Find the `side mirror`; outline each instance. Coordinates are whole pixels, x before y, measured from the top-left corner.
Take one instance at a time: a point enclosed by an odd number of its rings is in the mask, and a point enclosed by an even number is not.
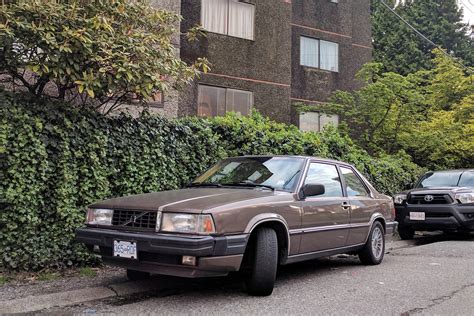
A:
[[[410,190],[414,187],[414,183],[408,183],[410,184],[405,185],[404,189],[406,190]]]
[[[324,185],[320,184],[307,184],[302,187],[303,198],[308,197],[321,195],[325,193],[325,189]]]

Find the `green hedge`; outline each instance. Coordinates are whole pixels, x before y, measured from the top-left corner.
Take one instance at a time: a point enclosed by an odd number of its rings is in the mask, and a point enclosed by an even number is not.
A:
[[[247,154],[306,154],[344,160],[355,164],[373,183],[382,192],[393,193],[414,180],[421,171],[407,156],[372,158],[365,152],[356,147],[347,136],[341,136],[335,129],[328,129],[320,134],[299,132],[297,128],[273,122],[256,113],[249,117],[228,116],[211,120],[188,118],[177,120],[166,120],[157,116],[145,115],[138,119],[123,115],[115,117],[105,117],[91,110],[75,108],[65,104],[31,100],[24,96],[0,92],[1,119],[0,140],[0,157],[4,157],[0,201],[2,208],[0,215],[0,262],[5,269],[34,270],[91,263],[92,257],[88,255],[83,246],[73,243],[74,230],[84,222],[85,206],[94,201],[106,198],[181,187],[222,157]]]

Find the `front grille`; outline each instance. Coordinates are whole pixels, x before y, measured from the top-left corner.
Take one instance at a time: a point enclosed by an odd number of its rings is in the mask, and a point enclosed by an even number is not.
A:
[[[128,210],[114,210],[112,220],[112,225],[117,226],[154,230],[156,229],[157,213],[155,212],[142,211]]]
[[[425,214],[426,218],[450,218],[448,217],[454,216],[450,213],[438,213],[426,212]]]
[[[451,198],[448,194],[431,194],[415,195],[413,194],[409,196],[408,200],[408,204],[449,204],[453,202]],[[433,197],[434,198],[430,201],[425,200],[425,197],[429,195]]]

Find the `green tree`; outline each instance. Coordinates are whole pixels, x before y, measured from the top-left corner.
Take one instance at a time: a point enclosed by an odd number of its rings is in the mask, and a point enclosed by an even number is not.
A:
[[[384,0],[388,5],[393,7],[395,11],[428,38],[454,56],[461,58],[466,65],[474,66],[474,56],[473,41],[468,35],[468,26],[462,22],[462,9],[457,6],[456,0],[407,0],[395,7],[395,1]],[[372,0],[372,13],[374,48],[374,57],[377,62],[381,62],[384,66],[386,71],[391,71],[406,75],[421,69],[429,69],[433,67],[431,51],[434,47],[425,40],[421,38],[382,4],[380,0]]]
[[[112,100],[117,104],[124,102],[130,97],[144,101],[155,93],[182,86],[190,81],[203,70],[207,71],[207,61],[199,58],[192,66],[181,61],[171,40],[176,34],[176,26],[180,23],[181,17],[174,13],[153,8],[148,1],[108,0],[97,1],[83,0],[19,0],[12,4],[0,5],[0,75],[25,88],[30,93],[38,97],[47,95],[62,99],[74,96],[82,97],[81,103],[90,103],[90,99],[94,99],[94,104],[100,106]],[[189,38],[196,38],[196,34],[202,34],[200,28],[194,28],[187,34]]]
[[[404,76],[391,72],[383,73],[381,63],[369,63],[363,67],[357,77],[364,82],[365,86],[356,92],[337,91],[332,98],[334,104],[332,108],[349,125],[352,138],[356,139],[368,150],[373,153],[381,152],[394,153],[400,149],[398,142],[400,133],[423,116],[426,110],[425,97],[415,88],[420,82],[419,78],[412,76]]]
[[[353,92],[336,92],[333,96],[333,105],[318,110],[333,112],[339,114],[348,125],[350,134],[363,147],[374,153],[382,154],[386,153],[393,154],[401,150],[409,154],[418,165],[434,169],[474,166],[474,88],[472,76],[467,75],[453,59],[446,57],[440,50],[434,50],[433,69],[429,71],[424,70],[405,76],[391,72],[383,72],[381,63],[372,63],[365,65],[358,75],[365,83],[365,87]]]

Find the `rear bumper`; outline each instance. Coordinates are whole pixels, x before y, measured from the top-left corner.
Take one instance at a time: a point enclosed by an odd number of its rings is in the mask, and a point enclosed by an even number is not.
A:
[[[396,230],[398,226],[398,222],[394,221],[392,222],[387,222],[386,225],[386,232],[384,232],[388,235],[392,235]]]
[[[474,230],[474,206],[470,205],[459,205],[455,204],[451,205],[422,205],[406,204],[396,206],[396,220],[398,221],[400,226],[407,227],[417,230]],[[410,212],[425,212],[425,220],[410,220]]]
[[[217,237],[209,236],[188,236],[141,232],[120,231],[111,229],[107,229],[86,227],[76,230],[76,241],[86,244],[91,251],[97,245],[104,262],[135,270],[161,274],[188,277],[220,276],[225,275],[229,272],[239,270],[248,239],[248,234]],[[137,243],[138,259],[133,259],[113,257],[113,246],[114,240],[125,241],[133,241]],[[181,265],[182,256],[196,256],[196,266]]]

